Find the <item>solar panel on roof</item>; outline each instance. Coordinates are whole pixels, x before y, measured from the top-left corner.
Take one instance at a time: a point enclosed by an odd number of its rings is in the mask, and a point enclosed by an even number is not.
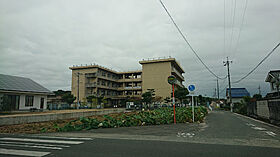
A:
[[[18,91],[32,92],[49,93],[50,93],[50,91],[44,87],[32,80],[28,78],[14,76],[8,75],[0,74],[0,90]]]

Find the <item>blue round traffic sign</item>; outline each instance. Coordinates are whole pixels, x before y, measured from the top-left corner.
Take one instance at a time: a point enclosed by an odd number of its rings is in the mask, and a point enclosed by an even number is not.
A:
[[[193,85],[189,85],[188,87],[189,91],[194,91],[195,90],[195,86]]]

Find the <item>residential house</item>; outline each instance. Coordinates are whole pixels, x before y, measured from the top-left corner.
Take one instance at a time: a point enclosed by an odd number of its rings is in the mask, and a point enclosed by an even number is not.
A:
[[[246,88],[231,88],[232,103],[234,104],[235,103],[240,103],[244,96],[250,96],[250,94],[247,90]],[[226,93],[227,98],[227,102],[229,102],[229,88],[227,88]]]
[[[1,111],[8,110],[8,111],[15,110],[21,110],[40,109],[46,109],[47,103],[47,97],[51,92],[43,86],[28,78],[15,76],[0,74],[0,109]]]
[[[280,88],[279,90],[280,86],[279,88],[280,82],[280,70],[273,70],[269,72],[265,80],[265,82],[271,83],[270,84],[270,92],[266,94],[268,95],[265,97],[280,97],[280,91],[279,93]]]

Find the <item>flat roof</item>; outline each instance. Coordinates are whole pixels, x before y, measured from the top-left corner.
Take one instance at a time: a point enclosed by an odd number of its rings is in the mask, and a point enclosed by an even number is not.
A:
[[[164,58],[162,59],[150,59],[139,61],[140,64],[146,64],[155,63],[166,62],[170,62],[174,64],[182,73],[185,73],[183,69],[180,65],[176,60],[175,58]]]
[[[77,66],[69,67],[69,69],[73,70],[86,69],[95,68],[99,68],[103,70],[111,72],[117,74],[121,74],[136,73],[142,73],[142,70],[127,71],[121,72],[116,71],[99,65],[94,64],[96,65],[85,65]]]
[[[84,69],[99,68],[104,70],[109,71],[113,73],[119,73],[116,71],[105,67],[95,64],[86,65],[88,64],[84,65],[78,65],[74,66],[74,64],[71,68],[70,66],[69,69],[74,70]]]

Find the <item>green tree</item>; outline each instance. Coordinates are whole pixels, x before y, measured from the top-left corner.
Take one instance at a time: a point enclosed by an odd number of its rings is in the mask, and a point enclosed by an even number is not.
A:
[[[253,99],[254,98],[258,100],[262,98],[262,95],[258,94],[254,94],[256,95],[253,95]]]
[[[185,98],[186,100],[188,93],[189,95],[189,92],[187,88],[186,88],[179,87],[175,89],[174,93],[174,97],[180,100],[181,104]]]
[[[92,95],[85,98],[88,100],[86,101],[92,104],[94,100],[96,97],[97,96]]]
[[[71,91],[57,90],[58,91],[53,91],[53,93],[57,96],[62,96],[68,93],[71,93]]]
[[[142,102],[146,103],[147,104],[151,104],[153,99],[155,95],[155,90],[153,89],[148,89],[148,91],[142,94]]]
[[[241,103],[235,103],[234,105],[234,109],[233,107],[234,111],[235,112],[245,115],[247,114],[247,106],[250,102],[251,98],[250,96],[244,96],[242,100],[241,99]]]
[[[71,94],[69,93],[67,93],[63,95],[62,98],[63,101],[70,105],[74,102],[75,99],[76,101],[76,97],[75,97]]]

